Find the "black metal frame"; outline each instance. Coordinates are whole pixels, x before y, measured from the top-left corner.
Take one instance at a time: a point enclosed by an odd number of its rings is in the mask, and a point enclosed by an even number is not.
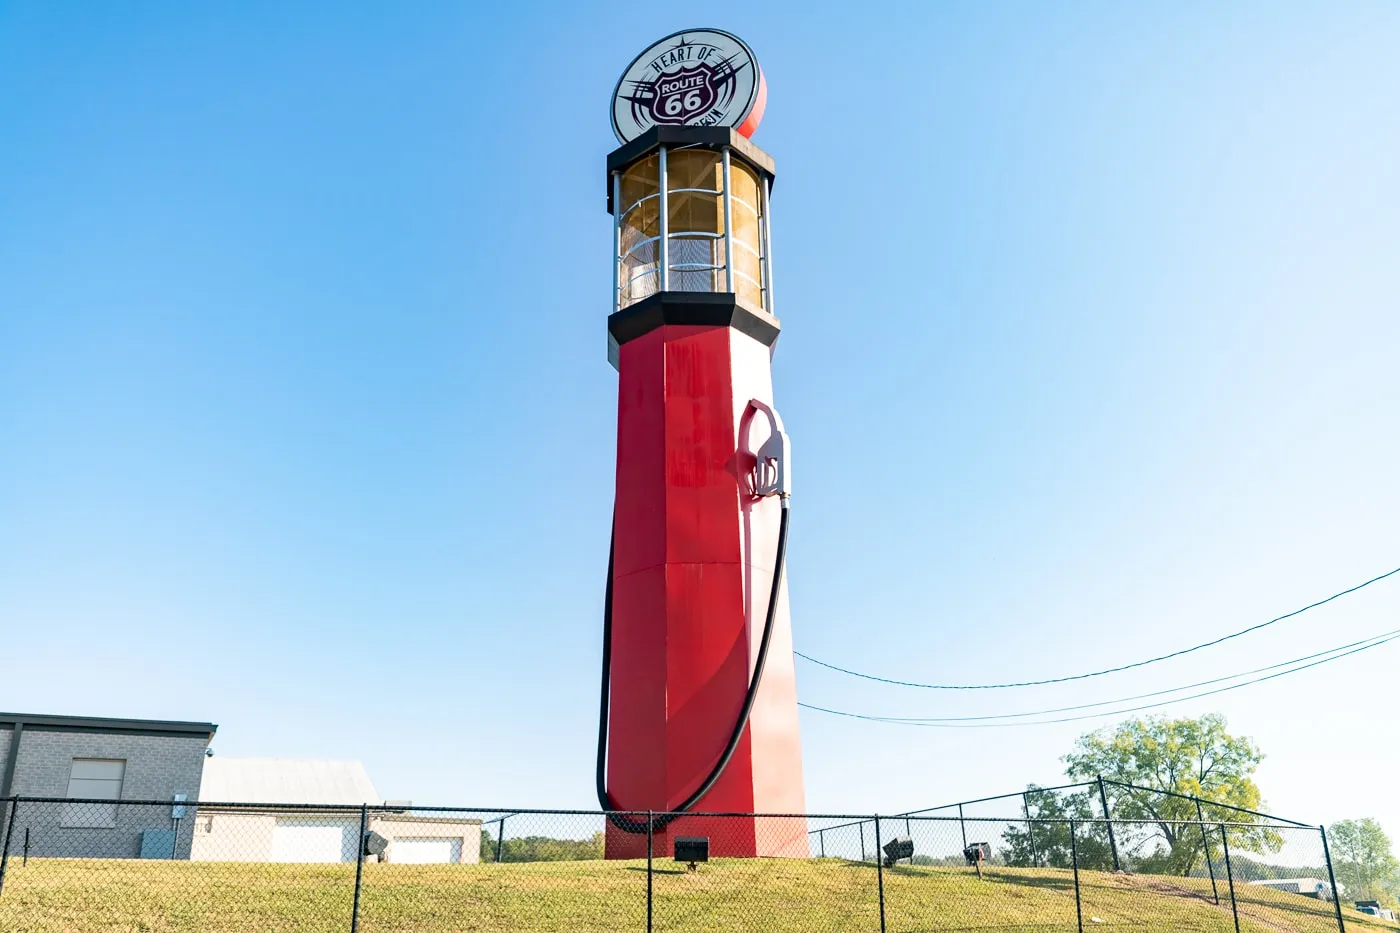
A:
[[[732,128],[724,127],[680,126],[656,125],[634,140],[614,150],[608,155],[606,164],[607,209],[610,214],[617,208],[613,203],[612,175],[630,166],[662,146],[670,148],[699,148],[717,152],[727,147],[742,158],[771,183],[775,180],[775,162],[770,155]]]

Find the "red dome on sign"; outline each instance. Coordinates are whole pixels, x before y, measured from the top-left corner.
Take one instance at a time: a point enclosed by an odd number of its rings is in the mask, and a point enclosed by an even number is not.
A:
[[[757,90],[753,106],[747,118],[736,128],[738,133],[749,139],[760,123],[765,110],[767,93],[765,76],[755,60],[755,70],[758,76]]]

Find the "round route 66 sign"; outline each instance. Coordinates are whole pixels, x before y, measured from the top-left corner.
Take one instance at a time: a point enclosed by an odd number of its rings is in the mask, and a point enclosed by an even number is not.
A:
[[[751,49],[738,37],[718,29],[693,29],[677,32],[658,41],[635,58],[622,75],[612,97],[612,123],[620,142],[630,142],[655,125],[730,126],[748,138],[761,120],[766,100],[766,87],[761,69]]]

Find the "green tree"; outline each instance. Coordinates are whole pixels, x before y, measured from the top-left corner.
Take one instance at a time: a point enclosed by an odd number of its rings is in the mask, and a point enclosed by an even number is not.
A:
[[[1042,790],[1032,783],[1025,793],[1025,806],[1030,819],[1024,824],[1011,823],[1002,835],[1005,848],[1002,854],[1007,864],[1012,866],[1069,868],[1074,864],[1073,857],[1076,851],[1081,869],[1112,870],[1112,858],[1106,830],[1102,823],[1092,822],[1096,816],[1089,793],[1064,793]],[[1085,820],[1075,827],[1073,841],[1069,824],[1062,822],[1037,822],[1041,820],[1072,820]]]
[[[1071,753],[1064,758],[1070,778],[1090,781],[1098,777],[1143,789],[1106,785],[1114,820],[1141,821],[1114,825],[1120,854],[1139,870],[1191,875],[1203,865],[1207,846],[1214,843],[1195,826],[1182,826],[1177,822],[1198,820],[1196,802],[1156,792],[1164,791],[1204,801],[1199,814],[1209,821],[1258,824],[1260,818],[1223,807],[1211,806],[1212,802],[1253,810],[1263,809],[1262,793],[1251,777],[1264,757],[1252,739],[1229,735],[1225,718],[1212,713],[1195,720],[1158,717],[1131,720],[1082,736]],[[1276,852],[1283,843],[1277,832],[1265,828],[1233,827],[1229,830],[1232,847],[1258,852]]]
[[[1350,899],[1381,899],[1392,893],[1400,882],[1400,863],[1392,853],[1391,841],[1376,820],[1366,818],[1355,820],[1344,820],[1333,824],[1328,828],[1330,846],[1333,857],[1336,877]]]
[[[541,836],[507,837],[500,844],[500,862],[512,862],[570,861],[602,859],[604,851],[604,833],[599,831],[587,839],[563,839]],[[483,827],[480,846],[480,859],[484,862],[496,862],[497,842],[490,832]]]
[[[479,858],[483,863],[496,861],[496,844],[491,832],[483,826],[480,837]]]

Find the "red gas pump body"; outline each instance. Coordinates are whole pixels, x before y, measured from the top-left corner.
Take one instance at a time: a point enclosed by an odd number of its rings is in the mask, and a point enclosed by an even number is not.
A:
[[[751,417],[750,399],[772,404],[767,346],[729,326],[668,324],[621,345],[608,778],[608,788],[615,807],[669,811],[687,798],[709,774],[732,731],[750,683],[771,589],[780,505],[776,498],[757,499],[748,491],[752,454],[769,429],[766,419]],[[768,659],[747,729],[724,773],[694,809],[704,812],[801,814],[805,808],[789,613],[782,589]],[[708,835],[713,856],[808,855],[805,820],[683,817],[656,833],[653,851],[665,855],[674,835]],[[608,826],[608,857],[644,857],[646,837]]]

